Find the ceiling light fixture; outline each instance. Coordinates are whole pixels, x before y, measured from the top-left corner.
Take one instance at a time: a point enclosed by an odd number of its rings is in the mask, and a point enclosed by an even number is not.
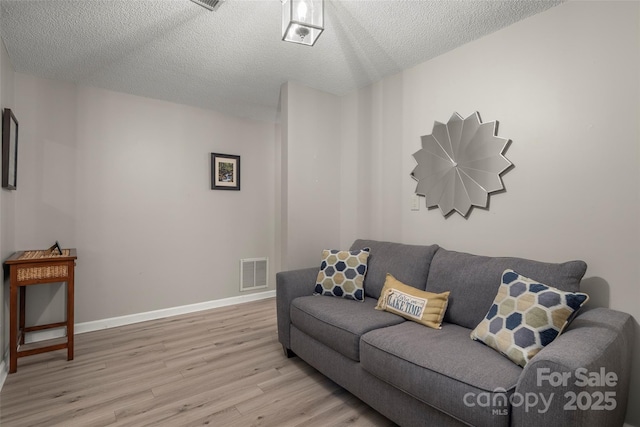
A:
[[[324,21],[323,0],[282,0],[282,40],[305,45],[313,46],[324,29]]]

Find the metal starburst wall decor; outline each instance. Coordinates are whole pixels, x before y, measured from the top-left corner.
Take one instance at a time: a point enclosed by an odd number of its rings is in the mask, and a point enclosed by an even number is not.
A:
[[[482,123],[477,112],[464,119],[455,112],[447,123],[434,122],[432,134],[421,136],[422,148],[412,155],[418,163],[410,175],[418,182],[415,193],[425,197],[427,208],[439,207],[443,215],[447,216],[454,210],[466,218],[473,206],[488,208],[489,194],[497,191],[504,190],[501,175],[514,165],[503,155],[509,143],[508,139],[497,137],[496,132],[497,121]]]

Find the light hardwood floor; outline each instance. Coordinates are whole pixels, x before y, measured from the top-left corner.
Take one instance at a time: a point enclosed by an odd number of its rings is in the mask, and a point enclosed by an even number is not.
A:
[[[76,335],[75,360],[66,362],[66,351],[57,351],[19,359],[17,373],[9,375],[0,394],[0,425],[4,427],[23,426],[231,426],[394,426],[391,422],[323,376],[298,358],[286,359],[277,340],[275,298],[83,334]]]

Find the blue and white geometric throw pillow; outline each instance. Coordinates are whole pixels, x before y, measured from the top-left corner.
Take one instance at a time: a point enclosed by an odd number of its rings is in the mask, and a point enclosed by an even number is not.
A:
[[[370,248],[363,248],[365,249],[350,251],[328,250],[323,250],[322,257],[321,267],[316,279],[315,294],[324,295],[335,296],[358,301],[364,301],[364,289],[363,284],[367,269],[367,264]]]
[[[561,334],[580,309],[589,299],[588,294],[576,292],[566,292],[523,276],[512,270],[505,270],[502,276],[502,281],[494,301],[486,316],[471,333],[471,338],[481,342],[498,351],[523,368],[529,360]]]

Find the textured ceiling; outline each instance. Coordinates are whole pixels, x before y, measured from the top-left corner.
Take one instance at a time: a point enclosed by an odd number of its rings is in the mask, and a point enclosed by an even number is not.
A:
[[[227,0],[213,13],[187,0],[1,0],[0,30],[14,69],[19,72],[206,108],[237,116],[271,121],[275,120],[281,83],[293,81],[337,95],[345,94],[556,5],[559,1],[510,0],[506,1],[429,1],[325,0],[325,30],[314,47],[281,42],[281,4],[279,0]]]

